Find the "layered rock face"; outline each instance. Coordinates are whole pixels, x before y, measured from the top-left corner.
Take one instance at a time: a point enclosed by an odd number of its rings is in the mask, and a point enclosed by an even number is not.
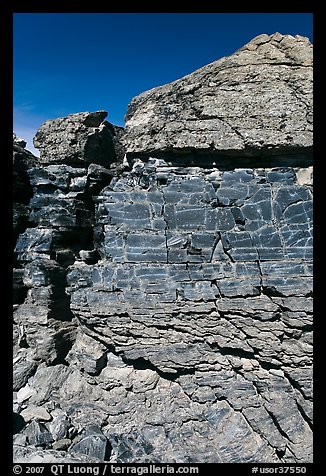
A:
[[[307,39],[276,34],[258,37],[229,58],[224,58],[172,84],[145,93],[132,100],[124,133],[105,123],[103,111],[77,114],[45,123],[37,134],[35,143],[41,150],[41,160],[28,156],[23,175],[34,189],[24,209],[26,219],[18,230],[15,251],[16,298],[14,308],[14,458],[16,462],[222,462],[312,462],[312,189],[310,100],[311,46]],[[102,149],[89,146],[86,136],[97,137],[104,129],[112,132],[107,143],[100,141]],[[228,118],[230,128],[220,119],[210,122],[208,108]],[[194,103],[206,113],[192,120]],[[165,116],[165,126],[153,136],[152,130]],[[227,99],[232,88],[238,94],[231,105]],[[121,153],[124,149],[128,153],[121,164]],[[235,85],[230,84],[232,67]]]

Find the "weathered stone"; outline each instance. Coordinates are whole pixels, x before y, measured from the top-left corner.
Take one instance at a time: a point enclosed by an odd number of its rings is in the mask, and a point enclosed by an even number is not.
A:
[[[35,166],[37,162],[37,158],[30,152],[25,149],[26,143],[23,139],[18,138],[14,132],[13,137],[13,232],[14,246],[19,235],[25,231],[28,226],[28,223],[30,210],[28,206],[29,201],[33,193],[32,187],[29,181],[28,172],[29,168]]]
[[[51,165],[39,167],[33,167],[28,170],[28,174],[32,187],[38,187],[44,192],[51,192],[51,187],[55,187],[62,192],[81,191],[86,187],[85,167],[74,167],[63,164],[57,165]]]
[[[36,464],[51,463],[62,463],[63,461],[66,463],[96,463],[100,462],[98,459],[88,456],[80,454],[73,455],[69,455],[64,451],[45,449],[40,449],[33,446],[27,446],[23,447],[21,446],[15,445],[13,450],[14,454],[14,461],[17,463],[32,463]]]
[[[66,357],[66,361],[70,364],[83,370],[90,374],[98,374],[106,365],[106,355],[107,351],[105,346],[95,341],[83,333],[79,332],[73,345]]]
[[[22,304],[14,313],[14,318],[16,322],[22,322],[27,320],[31,323],[35,323],[45,325],[48,323],[49,313],[49,309],[45,306],[36,305],[32,304]]]
[[[58,441],[62,440],[66,438],[68,434],[68,430],[71,425],[71,424],[69,420],[66,416],[61,414],[54,418],[49,425],[49,429],[55,441]],[[54,448],[57,449],[61,449],[59,448]]]
[[[92,427],[90,427],[85,430],[85,434],[81,437],[79,441],[75,442],[70,446],[69,451],[71,453],[81,453],[87,455],[91,457],[97,458],[101,461],[108,461],[109,456],[108,451],[109,447],[107,439],[99,429]]]
[[[76,200],[72,198],[58,199],[54,197],[49,198],[37,197],[31,201],[30,205],[32,209],[30,216],[30,219],[34,222],[39,224],[39,226],[50,227],[50,226],[57,227],[69,227],[67,228],[82,226],[91,226],[92,222],[92,217],[89,210],[87,210],[84,204],[80,200]]]
[[[39,128],[34,139],[34,146],[40,150],[40,162],[49,164],[72,163],[86,164],[93,163],[106,166],[115,161],[116,157],[112,141],[112,130],[109,124],[104,120],[107,115],[107,111],[98,111],[96,112],[85,112],[69,115],[63,118],[47,121]]]
[[[28,201],[32,194],[32,188],[28,178],[28,169],[36,165],[38,160],[32,153],[25,149],[26,142],[22,139],[19,139],[14,133],[13,150],[13,201],[15,202],[28,204]]]
[[[75,326],[70,323],[62,323],[49,320],[47,327],[37,325],[27,329],[27,342],[33,350],[32,355],[35,360],[42,361],[49,365],[62,362],[70,349],[74,340]],[[57,326],[60,330],[56,329]]]
[[[30,376],[32,376],[35,371],[37,367],[37,365],[35,361],[29,361],[19,362],[18,360],[18,362],[14,364],[13,373],[13,389],[14,391],[18,391],[27,384],[27,382]]]
[[[27,437],[21,433],[19,434],[14,435],[13,440],[13,445],[23,446],[23,447],[27,445]]]
[[[24,432],[27,437],[29,444],[36,446],[44,446],[53,441],[53,439],[50,433],[47,429],[44,424],[34,420],[28,424],[24,431]]]
[[[67,450],[68,448],[71,444],[71,440],[66,438],[67,439],[61,439],[57,441],[54,442],[52,446],[54,450]]]
[[[24,387],[20,388],[20,389],[17,393],[17,399],[18,403],[21,403],[27,400],[33,395],[35,394],[35,390],[29,386],[28,382]]]
[[[21,415],[27,423],[33,420],[42,421],[47,421],[51,420],[51,416],[45,408],[33,405],[29,405],[28,407],[21,412]]]
[[[32,261],[36,258],[41,257],[50,257],[53,245],[54,240],[57,233],[52,229],[44,228],[34,229],[28,228],[25,232],[20,235],[17,241],[15,251],[19,260],[22,261]]]
[[[27,142],[23,139],[17,136],[16,133],[13,132],[13,144],[18,146],[24,149],[26,146]]]
[[[13,230],[14,240],[16,240],[21,232],[22,234],[28,226],[28,220],[30,211],[28,207],[24,204],[18,203],[14,203],[13,206]]]
[[[236,54],[207,66],[184,79],[136,97],[128,114],[127,134],[104,122],[102,114],[83,113],[45,123],[38,134],[43,167],[24,161],[24,180],[33,186],[33,197],[17,196],[16,209],[19,225],[16,230],[14,261],[14,462],[207,463],[306,463],[312,461],[312,215],[310,92],[311,66],[307,56],[311,46],[305,39],[277,34],[257,37]],[[98,140],[108,132],[124,163],[113,163],[113,155],[104,164]],[[153,136],[153,123],[162,125]]]
[[[210,153],[237,152],[247,155],[259,154],[266,149],[271,153],[289,150],[308,148],[312,147],[312,46],[306,37],[274,34],[270,36],[262,35],[255,38],[232,55],[214,62],[174,82],[143,93],[132,100],[127,114],[124,140],[128,154],[161,155],[181,151],[190,152],[197,151]]]

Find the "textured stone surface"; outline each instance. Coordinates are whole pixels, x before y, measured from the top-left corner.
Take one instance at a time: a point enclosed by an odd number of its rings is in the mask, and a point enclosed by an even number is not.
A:
[[[132,100],[126,118],[126,129],[125,140],[127,152],[135,154],[142,153],[146,155],[173,151],[177,153],[198,150],[203,152],[238,153],[251,155],[265,153],[270,153],[297,148],[308,148],[312,146],[312,46],[306,37],[276,34],[269,36],[264,34],[255,38],[229,57],[222,58],[172,83],[144,92]]]
[[[51,416],[45,408],[32,405],[30,406],[29,406],[20,413],[23,418],[27,422],[34,420],[43,421],[47,421],[51,420]]]
[[[66,117],[47,121],[39,128],[34,139],[34,146],[40,150],[40,162],[53,164],[62,163],[93,163],[107,166],[116,160],[116,156],[113,144],[112,139],[115,134],[113,126],[104,120],[107,115],[107,111],[97,111],[95,112],[83,112],[70,115]]]
[[[90,265],[84,261],[76,238],[68,240],[74,225],[49,228],[58,232],[53,248],[45,249],[30,262],[30,250],[18,255],[26,263],[22,280],[29,290],[25,301],[15,312],[17,324],[24,324],[28,347],[23,355],[58,364],[37,369],[20,400],[34,406],[44,406],[50,399],[61,412],[48,426],[54,442],[69,438],[72,444],[62,443],[68,453],[83,452],[115,462],[154,462],[311,461],[311,366],[312,362],[311,331],[311,216],[311,184],[298,184],[296,168],[221,170],[172,167],[161,160],[151,159],[116,177],[108,176],[109,183],[95,196],[94,233],[89,247],[98,253],[98,261]],[[90,424],[100,429],[111,445],[99,447],[93,437],[82,435]],[[57,321],[63,311],[62,298],[71,312],[72,321]],[[58,328],[61,337],[66,336],[66,346],[58,357]],[[60,265],[50,255],[60,260],[70,255],[73,264]],[[57,299],[62,310],[50,317]],[[32,337],[34,332],[40,332],[41,348]],[[54,290],[63,279],[65,283],[61,294]],[[81,324],[77,333],[72,330],[76,324],[73,314]],[[32,309],[30,291],[36,292]],[[45,313],[46,317],[38,317],[37,310]]]
[[[312,173],[310,158],[302,152],[311,146],[297,101],[299,95],[283,95],[284,107],[293,112],[287,126],[293,131],[292,121],[296,121],[298,134],[286,142],[277,132],[278,114],[273,122],[257,113],[256,125],[249,129],[262,138],[260,159],[247,159],[253,134],[242,154],[225,127],[223,146],[229,157],[211,158],[201,152],[194,134],[196,152],[186,159],[157,140],[157,157],[145,157],[150,149],[133,158],[139,144],[145,144],[145,127],[124,136],[129,152],[123,164],[88,163],[96,154],[85,160],[85,129],[97,137],[101,114],[82,113],[42,125],[42,159],[25,166],[25,177],[33,193],[18,202],[26,207],[26,222],[17,233],[14,245],[14,462],[44,463],[48,462],[193,463],[225,462],[306,463],[312,461]],[[281,71],[304,76],[310,68],[306,53],[308,42],[300,38],[265,35],[254,40],[232,57],[206,67],[224,77],[226,92],[231,88],[229,70],[236,74],[258,74],[250,80],[253,105],[256,109],[257,90],[267,84],[266,92],[285,91]],[[184,108],[183,121],[188,121],[187,111],[206,80],[202,79],[199,87],[180,96]],[[161,87],[140,97],[154,98],[157,111],[166,106]],[[278,155],[275,163],[274,151],[291,147],[291,154]],[[75,145],[66,140],[72,120]],[[221,92],[221,108],[228,114],[225,98]],[[145,112],[134,111],[132,117],[147,117]],[[271,95],[270,106],[274,108],[279,102]],[[241,109],[240,99],[228,106]],[[247,81],[243,96],[250,101]],[[302,94],[306,92],[307,80],[302,79]],[[172,139],[167,121],[166,140]],[[240,114],[242,127],[250,127]],[[132,103],[143,107],[141,98]],[[233,85],[239,94],[239,82]],[[46,137],[54,138],[51,146]],[[203,129],[208,125],[202,117]]]
[[[32,187],[29,180],[28,173],[29,168],[33,167],[37,162],[37,158],[32,153],[25,149],[26,143],[23,139],[17,137],[15,133],[13,135],[13,175],[12,173],[13,181],[13,234],[14,244],[20,234],[27,228],[29,212],[28,204],[33,192]]]
[[[18,463],[63,463],[61,462],[70,463],[94,463],[101,462],[97,459],[89,456],[83,455],[67,455],[66,451],[52,450],[54,449],[49,450],[45,449],[46,450],[35,449],[35,447],[29,446],[24,446],[25,447],[18,445],[14,446],[15,462]]]
[[[24,431],[26,436],[29,443],[34,446],[45,446],[49,443],[53,441],[53,439],[50,433],[47,429],[43,423],[37,421],[33,421],[28,424]]]
[[[104,345],[93,341],[95,340],[85,335],[80,329],[74,343],[71,349],[67,355],[66,360],[69,364],[84,370],[91,375],[98,374],[106,365],[106,358],[107,350]]]
[[[36,371],[37,365],[35,361],[29,361],[23,358],[24,357],[17,356],[13,365],[13,390],[18,391],[27,384],[29,377]]]
[[[68,431],[71,426],[71,424],[69,418],[63,413],[54,417],[49,426],[50,431],[53,437],[56,441],[59,441],[66,440],[66,436],[68,435]]]
[[[108,442],[106,438],[101,431],[99,431],[97,427],[88,427],[83,435],[76,441],[73,444],[69,449],[71,453],[79,453],[99,459],[100,461],[104,461],[108,459],[107,456]]]

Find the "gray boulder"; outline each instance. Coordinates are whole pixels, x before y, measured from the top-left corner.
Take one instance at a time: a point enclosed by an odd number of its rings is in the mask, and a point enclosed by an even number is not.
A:
[[[190,152],[197,151],[223,154],[230,153],[250,156],[260,154],[262,150],[267,150],[269,154],[296,149],[309,149],[312,145],[312,46],[307,37],[276,34],[269,36],[265,34],[256,37],[229,57],[224,57],[172,83],[149,90],[134,98],[130,104],[126,118],[126,126],[124,138],[128,155],[162,155],[173,152]]]
[[[34,420],[26,427],[25,432],[26,435],[30,444],[36,446],[42,446],[47,444],[53,441],[53,440],[52,436],[43,423]]]
[[[116,156],[112,140],[114,134],[114,130],[113,126],[103,119],[107,116],[107,112],[102,110],[94,112],[82,112],[75,114],[71,114],[66,117],[46,121],[38,130],[34,138],[34,146],[40,150],[40,162],[50,164],[87,164],[92,163],[107,166],[116,160]]]
[[[76,442],[70,447],[69,452],[74,453],[79,453],[84,454],[91,457],[97,458],[101,461],[108,461],[109,455],[109,447],[107,438],[103,434],[98,428],[94,427],[90,427],[85,430],[84,434],[80,437],[79,441]]]
[[[21,388],[26,385],[28,380],[30,376],[32,376],[35,371],[37,366],[35,361],[25,361],[22,363],[19,362],[14,365],[13,370],[13,391],[17,391]]]

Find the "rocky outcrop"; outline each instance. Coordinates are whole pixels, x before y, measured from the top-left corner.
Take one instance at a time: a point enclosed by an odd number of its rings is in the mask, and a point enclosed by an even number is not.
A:
[[[105,166],[109,166],[113,162],[117,160],[115,149],[113,144],[115,133],[121,129],[112,125],[103,119],[107,116],[107,112],[102,110],[94,112],[83,112],[69,115],[66,117],[47,121],[40,127],[35,136],[34,141],[34,146],[40,150],[40,162],[50,164],[80,164],[80,165],[92,163]]]
[[[27,171],[37,163],[37,158],[25,148],[27,142],[20,138],[14,133],[13,136],[13,212],[12,216],[13,222],[13,248],[15,248],[17,240],[20,234],[24,233],[28,226],[29,214],[30,213],[29,202],[33,194],[33,189],[30,183]],[[13,299],[14,303],[22,303],[26,296],[26,288],[23,283],[23,271],[14,256],[13,285]]]
[[[167,462],[190,463],[229,462],[306,463],[312,461],[312,172],[309,144],[274,141],[272,151],[264,141],[261,156],[250,162],[245,150],[242,156],[235,144],[222,150],[229,156],[203,154],[200,146],[179,155],[158,142],[159,151],[150,158],[145,128],[139,130],[138,146],[130,133],[119,130],[107,149],[122,157],[122,141],[128,153],[122,164],[114,159],[98,165],[96,152],[85,159],[85,126],[92,135],[99,133],[94,122],[80,125],[88,117],[104,120],[100,113],[81,113],[74,116],[78,124],[73,152],[67,144],[55,154],[55,144],[64,144],[71,117],[47,122],[36,136],[42,158],[25,171],[34,193],[28,202],[27,225],[19,232],[15,247],[16,279],[25,289],[14,306],[14,462]],[[305,63],[306,53],[286,46],[307,41],[275,35],[254,40],[234,56],[243,63],[257,53],[273,58],[274,47],[284,54],[283,62]],[[260,65],[256,65],[258,72],[257,87],[263,88]],[[111,156],[103,144],[102,157]],[[206,93],[196,98],[206,104]],[[283,151],[275,163],[275,150]],[[157,110],[165,104],[157,98]],[[134,117],[147,117],[135,110]],[[185,99],[184,122],[188,118]],[[280,85],[279,103],[284,99]]]
[[[125,142],[128,154],[147,156],[162,152],[181,154],[197,152],[208,154],[231,155],[268,155],[283,152],[306,150],[312,147],[312,46],[306,37],[276,34],[269,36],[264,34],[255,38],[235,53],[212,63],[174,82],[143,93],[132,100],[126,118],[126,129]]]
[[[13,136],[13,227],[14,241],[16,240],[19,234],[23,231],[26,224],[26,220],[28,215],[28,207],[29,201],[32,196],[33,192],[31,184],[30,184],[27,172],[29,168],[36,164],[37,158],[25,148],[26,146],[26,142],[14,133]]]

